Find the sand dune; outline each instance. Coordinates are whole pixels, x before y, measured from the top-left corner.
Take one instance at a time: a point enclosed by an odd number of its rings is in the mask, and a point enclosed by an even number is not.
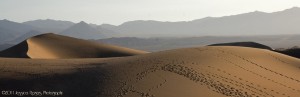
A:
[[[258,48],[263,49],[274,50],[270,47],[259,43],[253,42],[233,42],[229,43],[221,43],[209,45],[210,46],[236,46],[247,47]]]
[[[0,90],[10,90],[14,89],[25,90],[43,90],[64,91],[63,97],[229,97],[227,96],[236,97],[298,97],[300,94],[300,60],[295,58],[268,50],[244,47],[216,46],[209,46],[207,47],[189,48],[172,50],[152,53],[135,56],[105,59],[71,59],[43,60],[37,59],[33,60],[29,59],[0,59]]]
[[[3,57],[27,58],[51,59],[66,58],[95,58],[116,57],[127,56],[143,54],[148,53],[146,52],[137,50],[121,47],[105,44],[101,44],[88,41],[59,35],[48,33],[50,34],[44,34],[40,35],[30,38],[14,47],[8,49],[3,51],[4,52],[0,52],[0,56]]]
[[[298,58],[300,58],[300,48],[290,48],[292,49],[280,50],[276,50],[277,52],[285,54],[291,56]]]
[[[233,42],[231,43],[223,43],[208,45],[209,46],[233,46],[248,47],[257,48],[270,50],[276,52],[284,54],[292,57],[299,58],[300,58],[300,49],[298,48],[293,48],[282,50],[272,49],[272,48],[262,44],[254,42]]]

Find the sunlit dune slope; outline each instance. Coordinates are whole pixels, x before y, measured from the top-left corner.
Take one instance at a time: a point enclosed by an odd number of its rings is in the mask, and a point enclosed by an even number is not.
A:
[[[56,60],[40,60],[18,59],[1,59],[0,84],[0,90],[11,89],[17,88],[23,90],[58,90],[64,92],[64,97],[154,97],[231,97],[273,97],[298,97],[300,94],[300,60],[295,58],[268,50],[244,47],[216,46],[207,46],[209,47],[189,48],[172,50],[152,53],[135,56],[118,58],[104,59],[78,59]]]
[[[73,38],[49,33],[50,34],[44,34],[40,35],[30,38],[14,47],[8,49],[2,52],[0,52],[0,56],[5,57],[26,58],[26,57],[33,58],[48,59],[69,58],[96,58],[115,57],[128,56],[135,55],[144,54],[147,52],[126,48],[112,45],[95,43],[90,41]]]

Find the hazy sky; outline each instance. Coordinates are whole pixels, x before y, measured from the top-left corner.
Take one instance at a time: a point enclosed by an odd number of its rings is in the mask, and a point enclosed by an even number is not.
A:
[[[140,20],[147,20],[170,21],[188,21],[203,18],[209,16],[217,17],[222,16],[231,15],[255,11],[257,10],[259,11],[270,12],[279,11],[293,7],[298,6],[300,7],[300,0],[0,0],[0,19],[6,19],[18,22],[22,22],[30,20],[43,19],[47,19],[66,20],[75,22],[84,21],[91,23],[99,24],[106,23],[117,25],[127,21]]]

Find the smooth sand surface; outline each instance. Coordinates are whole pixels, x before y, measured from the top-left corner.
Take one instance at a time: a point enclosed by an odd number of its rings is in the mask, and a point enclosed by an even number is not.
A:
[[[0,90],[12,90],[16,89],[21,90],[41,90],[64,91],[64,97],[229,97],[227,96],[236,97],[299,97],[300,93],[300,60],[292,57],[268,50],[244,47],[217,46],[207,47],[190,48],[171,50],[140,55],[135,56],[103,59],[99,58],[91,59],[57,59],[53,60],[4,58],[0,59]]]
[[[45,59],[52,59],[73,58],[97,58],[116,57],[129,56],[143,54],[148,53],[144,51],[143,51],[126,48],[112,45],[97,43],[85,40],[64,36],[48,33],[50,34],[44,34],[32,37],[21,43],[0,53],[0,56],[4,57],[21,58]]]

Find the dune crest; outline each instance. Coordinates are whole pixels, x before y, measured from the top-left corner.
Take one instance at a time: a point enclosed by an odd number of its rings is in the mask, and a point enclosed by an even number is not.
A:
[[[249,47],[262,49],[273,50],[272,48],[262,44],[254,42],[234,42],[230,43],[222,43],[207,45],[210,46],[234,46]]]
[[[3,51],[0,54],[1,57],[7,57],[24,58],[45,59],[50,59],[71,58],[97,58],[116,57],[129,56],[143,54],[148,53],[144,51],[143,51],[126,48],[112,45],[104,44],[97,43],[85,40],[78,39],[70,37],[64,36],[48,33],[49,34],[44,34],[35,36],[28,39],[24,41],[18,45]]]

